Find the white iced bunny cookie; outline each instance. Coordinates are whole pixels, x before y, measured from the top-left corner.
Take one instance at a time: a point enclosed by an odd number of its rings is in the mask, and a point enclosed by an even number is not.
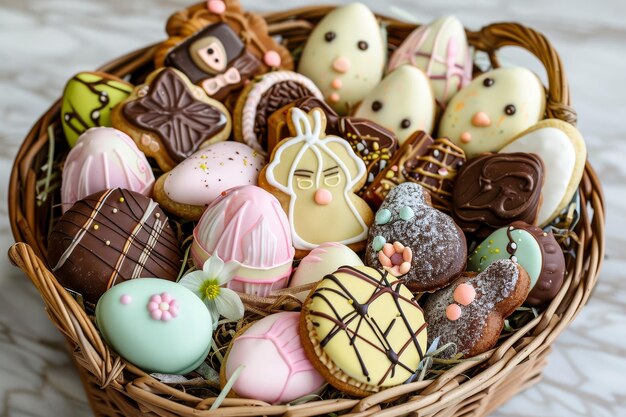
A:
[[[322,92],[326,101],[340,114],[345,115],[373,89],[382,78],[386,59],[386,46],[378,23],[372,12],[362,3],[352,3],[336,9],[324,17],[313,30],[303,50],[298,71],[312,80]]]
[[[507,144],[516,136],[542,119],[545,109],[545,90],[538,77],[530,71],[521,67],[496,69],[482,74],[465,87],[451,99],[440,121],[439,135],[447,137],[462,148],[469,158],[484,152],[496,152]]]
[[[359,250],[364,247],[370,225],[373,221],[373,213],[367,203],[355,194],[365,181],[366,168],[364,162],[354,152],[347,141],[339,137],[325,134],[326,119],[322,109],[314,108],[308,115],[296,107],[290,109],[287,118],[290,131],[293,136],[282,141],[275,147],[269,164],[264,168],[259,177],[259,185],[277,197],[288,216],[291,229],[293,245],[297,249],[296,256],[300,258],[323,242],[335,242],[347,245],[354,250]]]
[[[394,52],[389,61],[387,71],[390,72],[402,65],[409,64],[422,70],[430,78],[438,108],[443,109],[454,94],[470,82],[472,73],[472,64],[470,50],[464,28],[461,22],[454,16],[440,17],[429,24],[421,26],[413,31]]]
[[[418,130],[426,131],[429,135],[432,132],[436,113],[436,107],[432,89],[429,79],[421,70],[409,65],[402,65],[385,77],[378,86],[367,95],[356,112],[354,116],[368,119],[392,131],[396,134],[400,145],[413,133]]]
[[[542,228],[553,219],[568,205],[577,189],[583,174],[586,158],[586,147],[583,137],[577,129],[568,123],[555,119],[546,119],[538,123],[522,133],[509,144],[499,151],[503,153],[525,152],[537,154],[542,158],[545,167],[544,184],[541,191],[542,201],[537,217],[536,223]]]

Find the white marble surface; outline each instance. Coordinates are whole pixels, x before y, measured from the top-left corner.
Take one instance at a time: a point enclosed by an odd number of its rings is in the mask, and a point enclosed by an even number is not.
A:
[[[589,304],[556,343],[542,382],[519,395],[494,413],[498,417],[533,416],[626,416],[626,282],[623,277],[626,266],[626,127],[624,123],[626,86],[622,78],[626,72],[626,2],[619,0],[524,1],[482,0],[467,2],[460,0],[388,0],[384,2],[368,1],[373,10],[422,22],[440,15],[454,13],[470,28],[477,28],[490,22],[511,20],[525,23],[546,33],[561,53],[571,84],[573,103],[579,114],[579,126],[587,141],[590,159],[603,180],[607,206],[607,254],[599,283]],[[29,127],[59,94],[66,80],[78,70],[89,70],[125,52],[162,38],[165,17],[191,0],[2,0],[0,6],[0,254],[0,416],[88,416],[90,412],[77,377],[64,350],[61,337],[48,321],[37,293],[19,270],[10,266],[4,254],[13,241],[7,217],[7,182],[13,158]],[[243,1],[250,9],[269,10],[287,4],[295,6],[314,3],[310,0],[269,1]]]

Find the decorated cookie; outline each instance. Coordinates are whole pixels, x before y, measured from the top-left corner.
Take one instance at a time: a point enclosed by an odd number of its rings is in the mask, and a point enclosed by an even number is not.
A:
[[[155,372],[167,374],[186,374],[197,368],[204,360],[209,352],[212,340],[212,321],[210,313],[202,301],[194,293],[183,286],[173,282],[154,278],[143,279],[124,282],[108,290],[99,300],[96,310],[96,322],[105,341],[120,356],[148,373]]]
[[[392,71],[401,65],[410,64],[422,70],[430,79],[438,106],[443,109],[454,94],[471,81],[472,69],[472,61],[465,31],[461,22],[455,16],[445,16],[437,19],[429,24],[421,26],[413,31],[394,52],[389,61],[387,71]]]
[[[228,283],[228,287],[236,291],[263,296],[268,295],[271,291],[286,287],[291,273],[294,254],[288,220],[277,199],[269,193],[258,187],[249,185],[230,189],[224,193],[209,206],[200,219],[193,233],[194,239],[191,250],[191,254],[195,265],[200,268],[209,257],[216,254],[225,262],[235,261],[241,264],[233,279]]]
[[[413,133],[418,130],[424,131],[430,134],[434,126],[436,110],[432,88],[428,78],[421,70],[409,65],[404,65],[397,68],[383,79],[381,83],[366,96],[354,116],[371,120],[393,131],[401,145]]]
[[[541,229],[523,222],[517,221],[506,227],[500,228],[487,237],[468,257],[467,271],[481,272],[497,259],[510,259],[520,264],[527,272],[531,281],[530,287],[531,291],[525,303],[534,306],[538,306],[553,299],[562,286],[566,266],[563,253],[558,243],[551,232],[545,232]]]
[[[236,140],[241,141],[262,154],[266,154],[268,130],[268,119],[275,111],[296,100],[311,96],[321,99],[322,94],[312,81],[300,74],[289,71],[276,71],[265,75],[250,83],[240,95],[234,112],[235,126],[234,132]]]
[[[291,279],[290,283],[290,287],[297,287],[320,281],[324,276],[333,272],[345,265],[350,266],[363,266],[363,262],[356,253],[346,246],[338,243],[328,242],[320,245],[302,259]],[[308,291],[295,294],[302,302],[307,297]]]
[[[376,207],[380,206],[391,189],[397,185],[408,181],[420,184],[429,192],[432,206],[447,213],[451,212],[451,199],[454,182],[458,171],[465,162],[465,156],[464,151],[446,138],[440,138],[434,139],[422,131],[418,131],[409,137],[368,187],[363,196],[371,204]]]
[[[417,292],[433,291],[447,285],[462,273],[465,267],[467,252],[465,237],[451,217],[430,206],[428,193],[418,184],[407,182],[395,187],[390,191],[376,214],[374,225],[370,229],[365,258],[366,265],[387,270],[393,275],[400,277],[411,290]]]
[[[439,135],[447,137],[464,149],[468,159],[484,152],[494,152],[500,150],[516,136],[543,118],[546,100],[544,87],[538,77],[530,71],[521,67],[495,69],[485,73],[476,78],[452,98],[441,119],[439,129]]]
[[[156,277],[175,281],[179,272],[182,258],[179,247],[179,242],[169,224],[168,218],[154,201],[136,192],[120,189],[110,189],[86,197],[75,204],[56,222],[48,239],[47,260],[51,270],[62,285],[81,294],[87,302],[95,303],[102,294],[114,285],[131,279],[147,277]]]
[[[301,313],[300,334],[307,357],[332,386],[351,395],[363,397],[386,388],[413,381],[420,363],[426,350],[427,332],[422,310],[407,287],[390,274],[368,267],[352,267],[344,266],[324,278],[306,300]]]
[[[303,50],[298,69],[299,72],[313,80],[322,92],[326,101],[340,114],[345,115],[373,89],[382,78],[386,57],[386,46],[377,19],[366,6],[360,3],[352,3],[337,8],[325,16],[317,25],[310,35]]]
[[[287,403],[315,392],[325,385],[326,381],[313,366],[305,354],[298,332],[300,319],[300,312],[281,312],[266,317],[254,323],[234,338],[226,356],[221,375],[222,385],[226,384],[238,367],[245,365],[232,388],[237,396],[264,401],[273,404]]]
[[[429,344],[436,338],[440,338],[440,345],[451,343],[456,344],[456,353],[464,357],[472,357],[487,351],[496,345],[504,324],[504,319],[514,312],[526,299],[530,286],[530,278],[520,264],[507,259],[502,259],[494,262],[479,274],[465,274],[451,285],[430,295],[424,305],[424,312],[428,326]],[[453,350],[449,349],[443,352],[443,357],[451,356]]]
[[[80,72],[68,81],[64,89],[61,110],[61,121],[66,139],[71,147],[75,144],[79,136],[92,127],[111,127],[111,109],[127,98],[133,92],[133,86],[121,79],[110,74],[99,72]]]
[[[227,139],[231,130],[231,118],[225,107],[219,102],[208,97],[202,89],[193,85],[185,75],[175,69],[167,68],[150,73],[145,84],[137,87],[130,97],[115,108],[112,114],[113,126],[129,134],[146,155],[155,159],[162,170],[169,171],[177,164],[195,152],[202,146]]]
[[[277,196],[288,216],[293,244],[297,251],[297,256],[301,257],[322,243],[331,241],[347,245],[354,250],[360,250],[364,246],[369,226],[373,220],[373,214],[367,203],[356,195],[355,191],[359,190],[365,181],[366,168],[364,163],[354,152],[347,141],[339,137],[325,134],[326,120],[322,111],[318,109],[312,110],[308,115],[297,108],[291,108],[289,115],[289,123],[294,136],[283,141],[275,148],[269,163],[259,175],[259,185]]]
[[[541,158],[535,154],[519,152],[508,154],[488,154],[471,159],[461,168],[453,194],[453,216],[458,225],[466,232],[482,237],[486,236],[496,229],[509,224],[514,221],[519,220],[532,224],[535,222],[541,201],[541,192],[544,179],[545,166]]]
[[[234,187],[246,185],[256,185],[259,173],[265,164],[265,160],[260,154],[244,144],[230,141],[225,141],[212,144],[198,151],[182,162],[173,169],[159,178],[155,186],[154,197],[165,209],[181,217],[194,220],[198,220],[204,212],[207,206],[220,196],[225,191]]]
[[[66,159],[62,174],[61,198],[63,212],[67,211],[75,202],[94,193],[117,187],[126,189],[150,196],[154,182],[154,176],[145,155],[139,150],[133,140],[121,131],[113,128],[98,127],[91,128],[81,135],[75,147],[71,149]]]
[[[577,189],[583,174],[587,154],[584,139],[578,130],[568,123],[555,119],[548,119],[540,122],[521,134],[512,142],[501,150],[501,153],[528,152],[539,155],[545,164],[545,176],[544,183],[541,193],[542,203],[535,223],[542,227],[546,225],[553,219],[569,204]]]

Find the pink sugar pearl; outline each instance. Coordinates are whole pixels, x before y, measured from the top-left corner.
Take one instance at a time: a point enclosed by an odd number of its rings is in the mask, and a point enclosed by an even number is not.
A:
[[[454,292],[454,300],[458,303],[466,306],[473,302],[476,296],[476,292],[472,285],[465,283],[463,283],[458,285]]]
[[[264,62],[267,66],[272,67],[278,67],[280,66],[282,61],[280,56],[276,51],[270,50],[271,51],[267,51],[264,55]]]
[[[207,4],[207,7],[210,12],[216,14],[220,15],[224,13],[226,9],[226,7],[225,3],[221,0],[209,0]]]

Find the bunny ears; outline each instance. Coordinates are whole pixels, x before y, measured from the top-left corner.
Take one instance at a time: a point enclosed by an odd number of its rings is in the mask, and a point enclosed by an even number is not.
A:
[[[290,110],[290,120],[294,130],[296,138],[304,138],[307,143],[312,144],[321,138],[322,133],[325,137],[326,119],[321,109],[315,108],[310,112],[310,116],[300,109],[295,107]]]

